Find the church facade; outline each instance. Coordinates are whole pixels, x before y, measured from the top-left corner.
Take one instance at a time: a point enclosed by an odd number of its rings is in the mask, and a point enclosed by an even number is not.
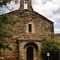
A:
[[[15,26],[9,26],[12,27],[13,31],[12,32],[13,36],[10,38],[8,39],[10,40],[5,39],[6,41],[4,42],[8,43],[11,43],[13,48],[12,47],[12,51],[6,50],[4,53],[5,59],[8,60],[42,60],[41,55],[41,47],[43,40],[43,38],[53,37],[54,33],[54,29],[53,22],[49,20],[43,16],[33,10],[31,2],[31,0],[20,0],[20,6],[19,10],[18,10],[8,13],[9,14],[12,16],[16,17],[17,15],[20,19],[21,20],[14,25]]]

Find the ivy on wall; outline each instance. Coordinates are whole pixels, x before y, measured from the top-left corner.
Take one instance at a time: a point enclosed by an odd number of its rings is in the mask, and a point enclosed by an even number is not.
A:
[[[0,37],[3,37],[1,36],[5,37],[9,37],[9,35],[8,31],[3,28],[5,26],[7,19],[8,21],[8,16],[4,14],[5,15],[1,15],[0,18]]]
[[[5,15],[0,15],[0,37],[9,37],[7,38],[12,37],[12,33],[10,32],[12,32],[12,28],[10,26],[10,28],[6,26],[10,25],[14,26],[14,24],[16,24],[19,20],[20,19],[16,16],[9,15],[7,14],[3,14]]]
[[[12,37],[12,30],[13,32],[12,25],[14,28],[14,26],[18,21],[19,23],[20,18],[17,16],[13,16],[9,14],[3,14],[5,15],[0,15],[0,39],[2,37],[3,38],[7,38],[5,37],[10,38]],[[7,43],[6,44],[1,41],[0,42],[0,57],[4,56],[3,55],[1,50],[6,50],[4,49],[12,50],[12,45]]]

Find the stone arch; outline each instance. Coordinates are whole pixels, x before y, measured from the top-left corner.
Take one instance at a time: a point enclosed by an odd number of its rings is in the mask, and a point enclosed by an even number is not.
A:
[[[28,43],[24,46],[26,58],[26,60],[39,60],[39,52],[38,45],[36,43],[32,42]]]
[[[31,42],[27,43],[24,47],[24,48],[30,46],[28,45],[33,46],[34,46],[36,50],[37,48],[38,50],[38,45],[37,44],[33,42]]]

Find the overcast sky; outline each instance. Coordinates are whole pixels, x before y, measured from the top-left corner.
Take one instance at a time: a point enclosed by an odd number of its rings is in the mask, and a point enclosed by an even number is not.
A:
[[[60,0],[32,0],[32,6],[34,10],[35,11],[39,13],[40,14],[41,14],[46,17],[50,20],[54,22],[54,33],[60,33]],[[19,8],[20,5],[18,1],[16,5],[14,2],[9,3],[11,4],[7,4],[10,9],[15,10],[19,9]],[[9,13],[9,10],[7,9],[4,8],[6,7],[3,8],[0,8],[0,12],[1,10],[2,9],[6,12],[8,11]],[[0,13],[1,15],[1,11]]]

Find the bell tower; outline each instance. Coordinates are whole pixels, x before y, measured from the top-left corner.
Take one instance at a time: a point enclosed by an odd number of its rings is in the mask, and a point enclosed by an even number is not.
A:
[[[26,9],[30,11],[34,10],[32,8],[31,0],[20,0],[20,10],[25,10]]]

